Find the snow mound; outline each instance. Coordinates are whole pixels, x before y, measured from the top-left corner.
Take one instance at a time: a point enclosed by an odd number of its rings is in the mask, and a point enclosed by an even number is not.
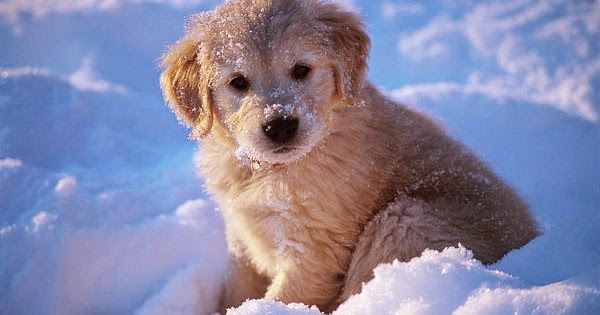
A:
[[[353,296],[337,310],[336,314],[449,314],[464,302],[471,292],[480,288],[496,288],[505,285],[514,285],[517,281],[512,277],[498,271],[488,270],[478,261],[472,258],[472,253],[461,246],[460,248],[448,248],[442,252],[430,250],[424,251],[421,257],[415,258],[408,263],[395,261],[390,264],[382,264],[374,270],[374,279],[365,285],[361,294]]]
[[[600,312],[600,267],[568,280],[541,286],[530,286],[516,277],[500,271],[488,268],[473,258],[472,253],[463,247],[448,248],[441,252],[430,250],[424,251],[422,255],[407,262],[396,261],[378,266],[374,271],[375,278],[364,285],[361,293],[350,298],[335,311],[333,315],[396,314],[426,315],[445,314],[465,315],[470,314],[589,314]],[[228,315],[249,315],[270,314],[285,315],[308,314],[323,314],[314,308],[299,304],[286,304],[264,300],[250,300],[238,308],[228,311]]]
[[[220,260],[220,270],[214,270],[211,268],[207,268],[211,263],[205,260],[199,263],[193,264],[186,268],[176,273],[156,295],[147,300],[141,308],[135,313],[138,315],[153,315],[174,314],[185,315],[208,314],[218,307],[217,303],[219,299],[220,285],[223,281],[225,268],[227,264]]]
[[[465,304],[455,310],[452,314],[458,315],[497,314],[596,314],[600,313],[600,290],[593,288],[580,285],[571,281],[567,281],[544,286],[520,289],[508,287],[492,289],[486,288],[482,288],[474,292],[468,299]],[[594,277],[599,277],[600,273],[595,272]]]
[[[596,210],[585,213],[558,226],[545,231],[543,235],[533,240],[524,247],[510,253],[492,267],[514,275],[518,275],[521,280],[532,285],[543,285],[566,280],[573,277],[598,268],[600,264],[600,211]],[[598,279],[598,284],[600,284],[600,276]]]

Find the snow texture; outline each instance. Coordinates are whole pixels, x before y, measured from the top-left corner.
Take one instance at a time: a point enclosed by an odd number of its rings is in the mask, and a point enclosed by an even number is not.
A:
[[[167,107],[158,88],[156,60],[168,45],[180,38],[184,16],[213,7],[217,2],[200,0],[30,1],[0,1],[0,156],[0,314],[209,314],[214,311],[228,264],[222,220],[194,173],[195,145]],[[349,299],[334,314],[600,314],[600,127],[598,120],[600,97],[600,1],[481,1],[476,4],[447,2],[354,1],[341,1],[366,16],[373,42],[369,79],[391,95],[441,119],[452,135],[468,144],[526,198],[544,234],[490,266],[481,265],[466,248],[448,248],[442,252],[428,251],[408,262],[395,262],[378,266],[373,280],[363,285],[363,292]],[[322,314],[316,307],[258,299],[248,301],[228,314]],[[288,108],[271,107],[265,116]]]

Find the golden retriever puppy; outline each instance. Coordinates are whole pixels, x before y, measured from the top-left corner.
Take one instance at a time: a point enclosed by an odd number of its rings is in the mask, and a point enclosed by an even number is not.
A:
[[[315,0],[229,0],[215,10],[193,16],[188,23],[186,33],[164,56],[161,86],[168,101],[179,118],[192,129],[192,137],[201,140],[200,172],[205,179],[206,188],[219,205],[226,224],[226,235],[232,259],[229,279],[224,286],[220,311],[239,305],[247,299],[264,297],[285,302],[298,302],[317,306],[323,311],[331,311],[351,295],[360,292],[362,284],[372,278],[372,268],[395,259],[407,261],[429,248],[438,250],[461,243],[485,264],[495,262],[511,250],[522,246],[537,235],[536,225],[521,198],[469,150],[449,137],[428,118],[388,99],[365,80],[366,63],[370,42],[359,17],[333,3]]]

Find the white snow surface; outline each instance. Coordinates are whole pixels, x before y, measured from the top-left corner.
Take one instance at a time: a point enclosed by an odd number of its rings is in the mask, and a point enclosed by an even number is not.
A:
[[[6,1],[0,5],[0,118],[0,314],[213,314],[227,270],[228,260],[221,215],[202,189],[202,182],[194,173],[195,144],[186,139],[187,132],[167,109],[157,86],[156,58],[180,36],[184,16],[211,7],[216,1],[191,0],[105,1]],[[481,265],[465,247],[426,252],[410,261],[378,265],[373,280],[364,284],[362,292],[347,301],[333,314],[600,314],[600,105],[600,45],[600,1],[482,1],[474,6],[454,2],[384,1],[341,1],[365,14],[373,42],[370,79],[400,101],[408,101],[443,121],[452,135],[468,144],[525,197],[544,234],[490,266]],[[252,299],[227,314],[322,314],[315,306]]]
[[[422,255],[408,262],[395,262],[388,264],[382,264],[374,270],[374,279],[363,286],[362,292],[352,297],[332,313],[336,315],[369,314],[462,314],[596,314],[600,309],[600,268],[597,266],[590,271],[565,280],[539,285],[528,284],[517,277],[493,268],[487,268],[478,261],[472,258],[472,253],[463,247],[448,248],[441,252],[426,250]],[[297,304],[287,305],[277,302],[261,300],[252,300],[227,313],[236,315],[263,314],[322,314],[318,310]]]

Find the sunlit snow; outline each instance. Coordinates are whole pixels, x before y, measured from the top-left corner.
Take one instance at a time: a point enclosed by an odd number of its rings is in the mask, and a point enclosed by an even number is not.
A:
[[[0,314],[209,314],[215,310],[228,263],[222,219],[194,171],[195,143],[187,139],[187,132],[164,103],[158,84],[158,60],[167,47],[181,37],[186,16],[214,7],[219,1],[197,0],[133,1],[7,1],[0,2],[0,177]],[[368,78],[395,99],[433,115],[452,135],[470,146],[528,200],[544,234],[490,266],[481,265],[466,248],[449,248],[441,252],[428,251],[410,261],[380,265],[362,293],[349,299],[334,314],[600,314],[600,93],[600,1],[481,1],[477,2],[367,1],[340,1],[364,15],[373,41]],[[322,314],[314,307],[258,299],[247,302],[228,314]],[[240,148],[240,158],[249,154]],[[288,110],[283,106],[268,110]]]

